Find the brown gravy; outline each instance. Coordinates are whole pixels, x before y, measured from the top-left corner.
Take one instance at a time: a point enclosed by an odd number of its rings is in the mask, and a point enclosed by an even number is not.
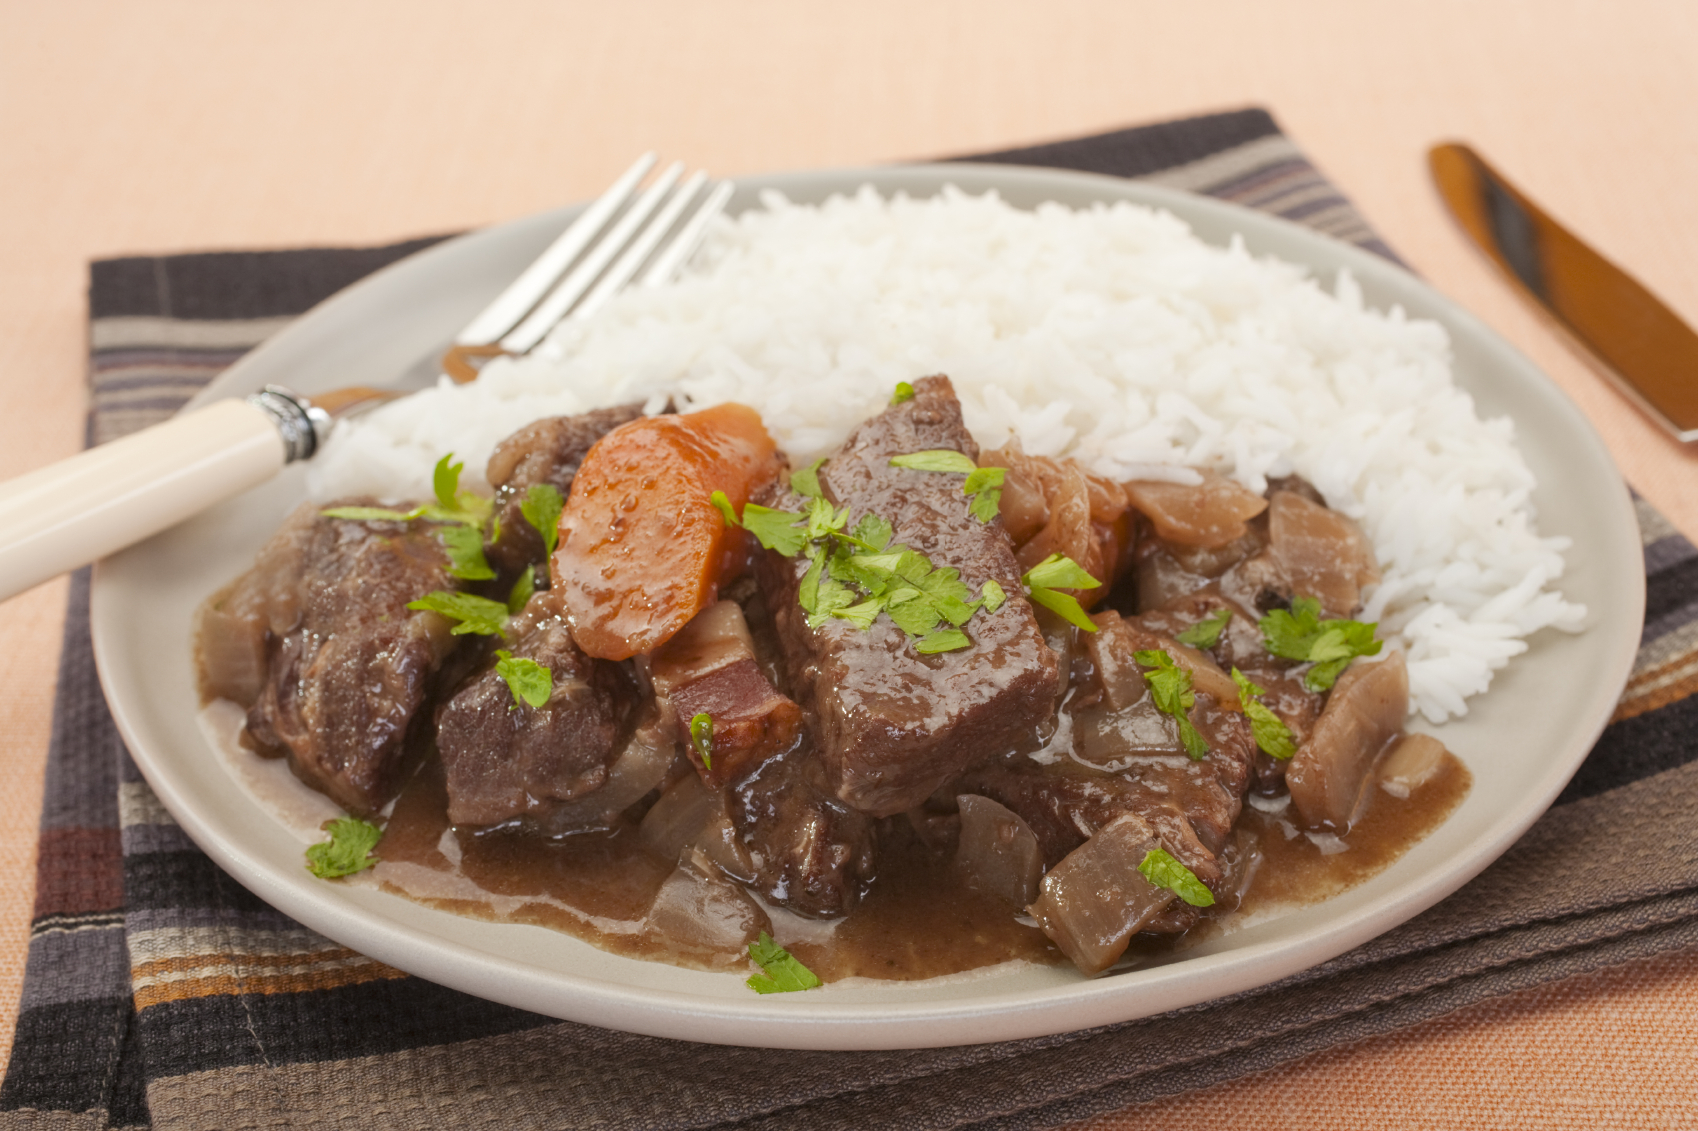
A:
[[[380,844],[375,875],[386,889],[434,907],[475,918],[539,925],[566,932],[613,953],[689,966],[702,966],[644,930],[643,920],[656,891],[673,869],[645,852],[632,832],[548,839],[508,834],[461,834],[449,828],[441,767],[433,762],[424,767],[399,797]],[[929,979],[1013,960],[1062,965],[1068,961],[1043,933],[1002,901],[967,888],[952,865],[910,834],[883,841],[879,880],[854,913],[828,930],[805,930],[789,939],[781,923],[786,913],[774,912],[775,935],[826,982],[855,976],[887,980]],[[1280,815],[1246,807],[1241,823],[1257,833],[1263,857],[1240,910],[1245,913],[1324,900],[1378,874],[1446,819],[1468,792],[1472,775],[1448,752],[1439,771],[1402,801],[1375,787],[1367,812],[1348,836],[1348,850],[1327,854]],[[1131,960],[1186,944],[1184,940],[1153,939],[1128,953]],[[727,954],[712,966],[742,969],[745,956]]]

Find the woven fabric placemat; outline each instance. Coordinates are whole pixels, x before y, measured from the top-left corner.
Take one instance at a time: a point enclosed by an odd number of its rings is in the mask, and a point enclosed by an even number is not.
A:
[[[89,646],[87,571],[72,586],[49,757],[30,950],[13,1055],[0,1094],[0,1128],[424,1127],[1043,1127],[1220,1081],[1433,1017],[1477,1000],[1643,956],[1698,944],[1698,552],[1652,510],[1639,504],[1649,591],[1643,646],[1615,718],[1557,805],[1504,857],[1454,897],[1365,946],[1275,985],[1163,1016],[1079,1033],[996,1045],[870,1053],[772,1052],[661,1040],[563,1022],[469,997],[397,971],[339,946],[264,905],[213,865],[175,825],[129,760],[102,699]],[[383,247],[113,259],[92,265],[90,442],[100,442],[165,418],[216,374],[323,297],[433,240]],[[1262,111],[1246,109],[978,158],[1135,177],[1219,197],[1291,219],[1390,257],[1391,252]]]

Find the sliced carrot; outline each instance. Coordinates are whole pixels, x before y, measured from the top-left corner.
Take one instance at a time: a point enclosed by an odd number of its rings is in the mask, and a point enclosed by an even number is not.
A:
[[[651,651],[666,641],[716,598],[719,586],[742,544],[741,531],[728,530],[710,495],[721,490],[739,511],[755,489],[776,474],[775,445],[754,409],[730,402],[697,413],[646,417],[616,428],[592,447],[575,476],[560,522],[560,539],[553,563],[554,583],[562,586],[574,640],[588,655],[616,660]]]

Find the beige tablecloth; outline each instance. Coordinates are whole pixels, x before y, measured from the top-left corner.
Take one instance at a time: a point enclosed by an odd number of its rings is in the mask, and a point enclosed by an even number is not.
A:
[[[1265,105],[1419,272],[1475,311],[1546,368],[1599,426],[1631,481],[1689,537],[1698,536],[1698,465],[1617,398],[1525,311],[1452,231],[1423,176],[1424,146],[1444,136],[1465,136],[1690,318],[1698,319],[1698,231],[1687,187],[1698,172],[1698,11],[1676,2],[1598,5],[1319,2],[1180,6],[1124,2],[868,4],[828,12],[769,2],[609,6],[398,4],[72,4],[0,11],[0,477],[75,451],[82,421],[86,261],[119,252],[377,242],[496,221],[585,195],[636,149],[650,145],[725,173],[852,164],[997,148],[1251,102]],[[1102,1126],[1359,1125],[1683,1125],[1691,1122],[1698,959],[1688,955],[1629,966],[1477,1006],[1401,1033],[1103,1121]],[[0,1014],[14,1014],[28,929],[35,830],[64,586],[60,580],[9,602],[0,611],[0,876]]]

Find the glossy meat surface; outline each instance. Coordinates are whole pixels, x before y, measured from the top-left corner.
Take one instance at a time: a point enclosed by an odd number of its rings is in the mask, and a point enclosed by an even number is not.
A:
[[[551,671],[550,698],[539,708],[518,701],[496,668],[493,653],[454,693],[437,715],[437,738],[447,781],[450,820],[456,825],[487,826],[518,818],[546,820],[551,810],[602,787],[628,712],[620,694],[624,681],[612,665],[586,657],[573,643],[557,593],[547,591],[534,595],[524,611],[508,623],[503,648],[515,658],[529,659]]]
[[[795,743],[802,724],[802,709],[772,686],[757,662],[753,641],[740,606],[731,601],[720,601],[708,607],[654,654],[651,669],[657,700],[665,717],[684,742],[689,756],[706,782],[716,788]],[[690,728],[700,714],[710,719],[710,765],[698,749]]]
[[[750,885],[766,899],[810,918],[834,918],[849,913],[874,880],[877,860],[873,819],[832,797],[817,757],[804,745],[766,761],[729,791],[731,821],[753,870]]]
[[[399,788],[408,735],[442,662],[456,643],[445,620],[434,613],[407,610],[406,605],[430,592],[455,587],[443,549],[428,524],[330,519],[308,504],[298,510],[261,553],[256,568],[241,581],[268,588],[249,602],[269,611],[266,679],[249,711],[245,741],[264,754],[287,756],[293,772],[355,814],[371,814],[388,802]]]
[[[865,630],[841,619],[812,628],[796,597],[809,562],[765,554],[760,568],[795,694],[805,708],[833,794],[849,806],[878,817],[911,809],[969,765],[1019,747],[1048,719],[1062,679],[1054,653],[1046,645],[1019,582],[1021,572],[999,520],[983,524],[969,514],[960,476],[891,467],[891,457],[924,450],[953,449],[976,459],[979,450],[962,423],[959,403],[945,377],[914,382],[915,396],[864,423],[820,470],[819,479],[830,500],[851,510],[851,525],[866,513],[876,514],[893,523],[895,544],[907,544],[937,565],[958,569],[963,582],[975,593],[986,580],[995,580],[1010,597],[995,614],[978,613],[963,627],[974,643],[969,648],[927,656],[916,653],[909,638],[884,615]],[[780,509],[799,510],[803,501],[786,489],[765,501]]]

